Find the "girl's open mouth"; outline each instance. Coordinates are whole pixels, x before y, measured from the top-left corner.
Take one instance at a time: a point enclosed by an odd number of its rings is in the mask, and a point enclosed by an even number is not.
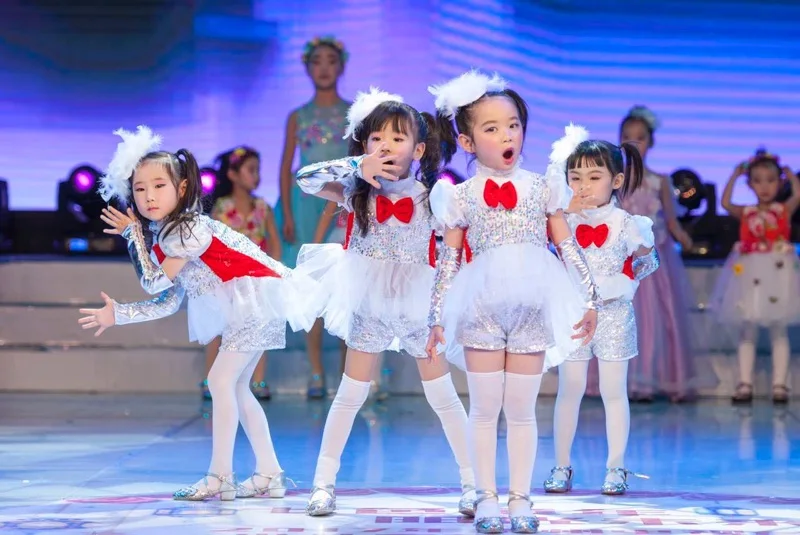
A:
[[[514,154],[514,149],[510,148],[504,151],[502,155],[503,158],[506,163],[510,163],[512,161]]]

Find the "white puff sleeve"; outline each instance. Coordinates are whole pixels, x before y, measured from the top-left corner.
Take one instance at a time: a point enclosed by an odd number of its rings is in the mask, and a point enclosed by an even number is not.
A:
[[[552,214],[560,210],[565,210],[569,207],[573,194],[572,190],[568,186],[566,177],[561,165],[555,164],[550,164],[547,169],[545,176],[546,185],[549,191],[549,197],[546,206],[546,214]]]
[[[457,186],[443,180],[438,180],[432,188],[429,197],[429,201],[432,214],[440,224],[447,228],[465,228],[468,226],[464,212],[456,196],[457,190]]]
[[[627,234],[627,248],[628,254],[632,254],[641,247],[650,248],[654,247],[654,234],[652,229],[653,223],[651,219],[645,216],[635,215],[628,214],[625,222]]]
[[[167,235],[167,229],[163,230],[160,235],[160,246],[163,252],[167,257],[182,258],[190,260],[195,260],[205,253],[211,244],[213,236],[211,227],[202,215],[191,221],[182,223],[179,228],[171,230]]]

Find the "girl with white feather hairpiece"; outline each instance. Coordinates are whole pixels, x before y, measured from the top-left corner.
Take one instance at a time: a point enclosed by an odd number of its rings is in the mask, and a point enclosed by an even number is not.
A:
[[[370,392],[370,382],[378,354],[386,350],[402,350],[416,358],[426,398],[438,416],[460,469],[462,492],[458,511],[472,517],[475,497],[474,478],[467,446],[467,415],[451,380],[447,363],[435,352],[427,360],[426,343],[428,332],[426,318],[436,259],[436,234],[441,231],[431,213],[427,196],[439,173],[440,153],[433,117],[404,103],[401,97],[374,89],[358,95],[348,113],[348,126],[344,136],[350,141],[349,157],[308,166],[296,173],[301,190],[337,203],[349,212],[345,244],[303,245],[298,258],[297,269],[322,282],[321,307],[326,329],[346,341],[347,351],[344,375],[327,417],[307,513],[312,516],[329,515],[336,510],[335,483],[342,453],[357,414]],[[411,171],[417,161],[417,173]]]
[[[637,148],[632,144],[615,145],[603,140],[588,140],[588,131],[571,125],[566,130],[564,146],[554,146],[554,153],[562,150],[566,157],[561,179],[568,183],[574,194],[568,212],[567,221],[579,247],[583,250],[603,300],[598,316],[597,330],[590,344],[571,353],[559,367],[559,385],[554,418],[554,435],[556,463],[543,487],[547,493],[564,493],[572,490],[573,469],[569,458],[576,431],[581,401],[586,388],[589,365],[594,356],[598,362],[601,394],[605,411],[608,452],[605,478],[600,491],[607,495],[624,494],[628,488],[627,477],[633,473],[626,469],[624,459],[628,440],[630,421],[627,387],[629,362],[638,355],[637,330],[633,299],[640,281],[657,270],[659,263],[658,253],[654,248],[653,222],[647,217],[630,214],[618,206],[618,202],[628,197],[643,183],[643,164]]]
[[[79,310],[86,316],[79,320],[84,329],[98,328],[96,336],[111,326],[157,320],[178,312],[184,298],[188,297],[189,338],[204,345],[220,335],[222,341],[218,355],[207,377],[213,405],[212,455],[207,475],[195,484],[174,492],[175,500],[201,501],[218,496],[225,501],[256,496],[283,498],[287,479],[276,457],[266,417],[248,384],[263,350],[285,348],[286,322],[296,331],[310,329],[318,313],[308,296],[318,291],[318,285],[269,257],[251,239],[202,214],[200,171],[194,156],[184,148],[176,152],[158,151],[162,139],[141,125],[136,132],[115,131],[123,138],[101,182],[101,195],[106,202],[114,198],[131,207],[124,213],[108,206],[100,217],[111,227],[104,232],[124,236],[143,289],[155,296],[152,300],[120,304],[103,293],[104,308]],[[233,474],[233,456],[236,433],[241,422],[256,457],[256,473],[239,484]]]
[[[446,228],[431,301],[429,350],[448,340],[464,347],[462,351],[448,351],[447,358],[467,371],[470,400],[470,438],[478,497],[474,525],[479,533],[503,533],[495,473],[498,417],[502,409],[506,418],[509,471],[508,509],[513,533],[535,533],[540,523],[531,510],[530,489],[538,439],[535,409],[543,373],[579,345],[578,339],[592,340],[600,300],[581,250],[577,246],[563,214],[572,196],[562,174],[563,161],[553,162],[545,177],[520,168],[520,155],[527,127],[528,111],[525,101],[496,75],[491,77],[473,71],[430,90],[436,97],[439,125],[448,160],[459,146],[477,159],[477,174],[457,187],[439,181],[430,193],[432,213]],[[548,231],[568,269],[548,249]]]

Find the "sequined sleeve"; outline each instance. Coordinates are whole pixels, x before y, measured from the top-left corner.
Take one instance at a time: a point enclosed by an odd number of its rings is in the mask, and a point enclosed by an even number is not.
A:
[[[464,212],[460,205],[456,195],[457,191],[456,186],[446,181],[440,180],[433,187],[429,195],[429,201],[432,213],[441,226],[448,228],[465,228],[468,226]]]
[[[173,285],[172,281],[168,278],[159,265],[152,260],[140,222],[131,223],[123,232],[121,236],[127,240],[129,254],[142,287],[149,294],[154,295],[160,293]]]
[[[194,220],[181,223],[180,228],[175,229],[168,233],[165,229],[160,235],[160,245],[163,252],[167,257],[180,258],[191,260],[197,259],[207,250],[211,243],[213,236],[213,232],[207,221],[210,221],[204,216],[197,216]]]
[[[570,237],[557,244],[557,251],[566,268],[571,280],[580,292],[586,309],[595,309],[599,308],[601,300],[596,283],[595,283],[582,250],[578,245],[574,237]]]
[[[627,215],[625,222],[628,240],[627,246],[628,250],[628,254],[632,254],[642,247],[651,249],[654,245],[653,221],[647,217],[636,215]]]
[[[660,264],[659,256],[654,246],[647,254],[639,256],[635,256],[632,265],[634,276],[638,282],[655,272],[658,268]]]
[[[560,210],[566,210],[569,206],[573,195],[572,190],[568,187],[566,175],[560,164],[550,164],[546,170],[545,179],[549,194],[548,200],[546,206],[546,213],[552,214]]]
[[[444,300],[447,292],[460,268],[462,255],[462,249],[448,246],[445,243],[442,247],[437,264],[431,301],[431,306],[428,321],[428,327],[442,326]]]
[[[150,321],[160,319],[176,313],[179,309],[185,295],[184,289],[179,285],[174,286],[162,292],[153,299],[149,300],[130,303],[120,303],[114,302],[114,309],[115,325],[121,325]]]
[[[349,200],[353,193],[357,182],[360,178],[360,166],[363,156],[357,157],[350,157],[322,162],[305,166],[297,172],[296,177],[298,185],[303,192],[313,195],[317,195],[327,183],[338,182],[344,186],[344,202],[339,204],[351,211]]]

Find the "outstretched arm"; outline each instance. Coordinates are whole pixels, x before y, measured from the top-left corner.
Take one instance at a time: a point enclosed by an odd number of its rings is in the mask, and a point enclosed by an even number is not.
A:
[[[80,309],[79,312],[86,315],[78,320],[83,329],[98,328],[94,336],[98,336],[108,328],[115,325],[122,325],[150,321],[166,317],[177,312],[184,297],[185,292],[181,286],[177,285],[161,292],[157,297],[150,300],[128,303],[118,303],[101,291],[101,296],[105,304],[104,308],[96,309]]]

